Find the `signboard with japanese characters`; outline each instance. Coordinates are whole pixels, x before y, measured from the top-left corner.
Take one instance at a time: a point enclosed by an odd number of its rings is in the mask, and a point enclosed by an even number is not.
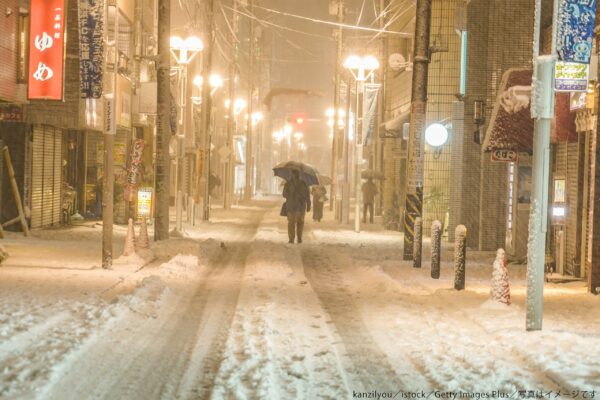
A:
[[[556,63],[555,72],[555,90],[561,92],[587,92],[589,81],[589,65],[585,64],[568,62],[559,62]]]
[[[104,0],[79,0],[79,33],[80,85],[81,97],[99,99],[102,95],[102,90],[104,54],[103,29]]]
[[[115,105],[115,101],[114,97],[110,96],[106,96],[104,102],[104,121],[105,119],[104,127],[105,133],[110,134],[116,134],[116,126]]]
[[[491,153],[491,161],[496,162],[516,162],[518,159],[518,154],[516,151],[512,150],[498,149],[500,150],[493,150]]]
[[[64,0],[31,0],[30,13],[30,34],[28,92],[28,99],[63,100],[63,64],[64,42]]]
[[[560,61],[589,64],[592,51],[593,34],[595,25],[595,20],[597,0],[560,0],[558,18],[557,41],[557,49]]]
[[[0,104],[0,121],[8,121],[17,122],[23,120],[23,110],[22,106],[18,105],[10,104],[4,105],[6,104]]]
[[[127,173],[127,186],[125,190],[125,201],[134,201],[134,195],[141,179],[143,165],[142,162],[142,157],[145,146],[145,141],[142,139],[135,139],[132,144],[129,160],[129,167]]]

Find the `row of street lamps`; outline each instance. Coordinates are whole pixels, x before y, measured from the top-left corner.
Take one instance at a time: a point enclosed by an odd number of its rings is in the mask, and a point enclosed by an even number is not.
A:
[[[177,161],[175,166],[176,206],[176,222],[175,233],[181,233],[182,227],[183,194],[181,188],[181,176],[183,149],[183,142],[186,135],[186,122],[187,84],[188,74],[187,67],[198,53],[202,51],[204,47],[202,41],[198,37],[192,36],[185,39],[173,35],[170,39],[170,51],[176,62],[180,91],[179,101],[180,115],[179,122],[182,126],[182,132],[177,133]],[[202,89],[204,85],[204,78],[200,75],[196,75],[191,83],[199,90],[190,97],[193,105],[202,106]],[[214,73],[209,75],[208,82],[210,89],[210,96],[214,95],[216,91],[222,88],[225,80],[218,74]],[[236,119],[244,109],[249,108],[246,99],[236,97],[233,101],[233,115]],[[205,176],[204,201],[208,202],[210,173],[210,163],[206,162]],[[245,114],[246,122],[250,118],[252,126],[256,126],[263,118],[263,114],[259,112],[252,112],[251,115]],[[210,132],[205,143],[205,151],[209,152],[212,146]],[[224,105],[227,110],[231,107],[232,99],[224,99]],[[209,213],[204,212],[204,218],[208,218]],[[196,215],[192,215],[193,223]],[[206,203],[205,208],[210,206]],[[230,117],[226,114],[225,118]]]

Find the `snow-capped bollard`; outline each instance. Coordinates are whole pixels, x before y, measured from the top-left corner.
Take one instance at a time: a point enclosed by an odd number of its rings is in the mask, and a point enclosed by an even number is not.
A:
[[[508,274],[506,264],[506,255],[504,249],[498,249],[495,260],[493,264],[493,272],[491,284],[491,298],[496,301],[509,305],[510,305],[510,292]]]
[[[457,225],[455,232],[455,240],[454,263],[454,269],[455,275],[454,288],[457,290],[464,290],[465,286],[465,273],[466,251],[467,228],[463,225]]]
[[[421,268],[422,254],[422,217],[416,217],[414,224],[414,229],[413,252],[413,268]]]
[[[139,237],[138,235],[138,240],[136,241],[137,249],[148,249],[150,248],[147,227],[146,219],[144,218],[143,218],[141,223]]]
[[[440,275],[440,267],[441,239],[441,234],[442,226],[440,221],[436,220],[432,222],[431,231],[431,278],[435,279],[439,279]]]
[[[130,256],[134,254],[135,254],[135,233],[133,224],[133,220],[130,218],[128,222],[128,229],[123,252],[123,256]]]

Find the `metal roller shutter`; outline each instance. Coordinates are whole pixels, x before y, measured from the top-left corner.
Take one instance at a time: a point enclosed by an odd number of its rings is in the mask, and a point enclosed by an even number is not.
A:
[[[62,134],[60,130],[49,126],[35,126],[33,132],[32,159],[32,180],[31,203],[31,228],[38,228],[61,223],[61,170]]]

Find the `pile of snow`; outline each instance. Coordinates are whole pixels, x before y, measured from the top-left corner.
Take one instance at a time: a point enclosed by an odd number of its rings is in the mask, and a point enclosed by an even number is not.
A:
[[[179,254],[166,263],[161,264],[159,268],[161,273],[165,273],[172,276],[179,277],[197,277],[202,269],[198,261],[198,256],[190,255]]]

